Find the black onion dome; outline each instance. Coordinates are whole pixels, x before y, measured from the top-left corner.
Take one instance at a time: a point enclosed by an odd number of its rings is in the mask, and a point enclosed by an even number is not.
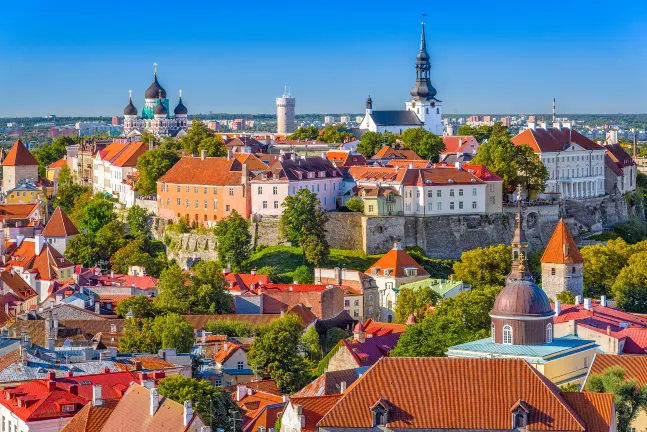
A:
[[[549,299],[543,290],[531,280],[527,279],[509,281],[496,298],[491,315],[495,316],[510,317],[549,317],[554,314]]]
[[[187,109],[184,105],[182,101],[182,98],[180,97],[178,104],[175,108],[174,110],[174,114],[177,115],[186,115],[188,114],[188,110]]]
[[[154,108],[154,114],[157,115],[165,115],[167,114],[167,110],[165,106],[160,101]]]
[[[125,109],[124,110],[124,115],[127,116],[135,116],[139,113],[138,112],[137,108],[133,105],[132,100],[132,98],[130,98],[129,103]]]
[[[165,89],[159,84],[156,73],[155,72],[153,82],[145,92],[145,98],[148,99],[166,98],[167,96]]]

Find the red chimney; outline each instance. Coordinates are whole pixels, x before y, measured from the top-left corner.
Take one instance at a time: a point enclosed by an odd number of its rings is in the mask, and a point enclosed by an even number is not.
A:
[[[68,371],[67,373],[67,377],[72,377],[74,376],[73,371]]]
[[[56,381],[52,380],[49,380],[47,384],[47,388],[50,392],[54,390],[55,390],[56,386]]]
[[[142,361],[139,359],[135,359],[134,362],[135,371],[141,371],[142,369]]]
[[[111,372],[109,367],[104,367],[104,371],[102,371],[106,374],[112,373]]]
[[[74,395],[78,395],[78,385],[76,384],[71,384],[69,388],[69,392]]]
[[[55,372],[53,371],[48,371],[47,378],[49,380],[55,380],[56,378]]]

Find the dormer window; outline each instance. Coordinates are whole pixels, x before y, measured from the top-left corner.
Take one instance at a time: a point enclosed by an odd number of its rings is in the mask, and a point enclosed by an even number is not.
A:
[[[522,400],[520,398],[512,407],[510,410],[511,416],[511,429],[526,428],[528,425],[528,421],[530,409],[529,405]]]
[[[416,276],[417,274],[417,269],[415,268],[409,268],[405,269],[405,274],[408,276]]]
[[[386,399],[380,398],[374,405],[370,407],[372,414],[372,427],[381,426],[385,426],[388,424],[390,415],[391,405]]]
[[[64,413],[70,413],[75,411],[75,405],[73,404],[64,404],[66,405],[62,405],[61,410]]]

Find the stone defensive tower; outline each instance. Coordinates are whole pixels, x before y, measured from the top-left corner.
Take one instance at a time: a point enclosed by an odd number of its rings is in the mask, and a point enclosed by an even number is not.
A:
[[[541,259],[542,279],[542,287],[550,299],[555,300],[557,294],[563,291],[569,291],[575,296],[583,296],[583,258],[575,242],[563,220],[560,220],[549,242]]]
[[[289,134],[295,131],[296,127],[295,118],[295,98],[291,97],[289,90],[286,86],[282,97],[276,98],[277,114],[277,134]]]

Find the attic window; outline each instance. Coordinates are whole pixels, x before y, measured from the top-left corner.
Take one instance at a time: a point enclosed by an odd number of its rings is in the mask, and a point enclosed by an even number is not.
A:
[[[70,413],[75,411],[75,405],[73,404],[65,404],[67,405],[62,405],[61,410],[64,413]]]
[[[526,428],[528,424],[528,420],[530,408],[524,401],[520,399],[513,406],[510,411],[511,413],[512,429],[522,428]]]
[[[382,398],[380,398],[374,405],[370,407],[372,414],[372,427],[381,426],[385,426],[388,424],[390,415],[391,405],[389,402]]]
[[[409,268],[405,269],[406,276],[416,276],[417,274],[417,269],[415,268]]]

